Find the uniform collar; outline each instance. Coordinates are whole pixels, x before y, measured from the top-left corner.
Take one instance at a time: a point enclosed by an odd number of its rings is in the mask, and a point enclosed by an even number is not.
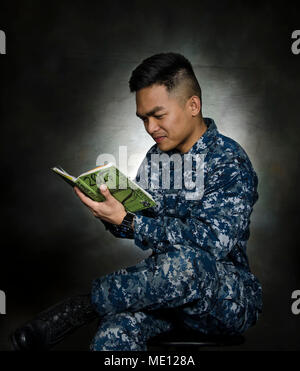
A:
[[[204,121],[207,127],[207,129],[205,132],[191,148],[187,153],[191,154],[196,153],[200,153],[202,152],[210,146],[215,140],[218,133],[217,127],[213,119],[209,118],[203,118]]]

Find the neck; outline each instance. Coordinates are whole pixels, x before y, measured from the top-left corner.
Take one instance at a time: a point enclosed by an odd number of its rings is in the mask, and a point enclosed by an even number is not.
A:
[[[201,116],[195,127],[195,129],[192,133],[182,145],[180,148],[177,148],[182,154],[187,153],[193,146],[202,136],[206,131],[207,129],[207,127],[204,121],[202,116]]]

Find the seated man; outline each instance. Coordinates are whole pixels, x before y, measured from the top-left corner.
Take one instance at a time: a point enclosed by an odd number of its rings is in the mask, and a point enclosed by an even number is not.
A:
[[[148,133],[157,142],[148,152],[138,171],[136,181],[151,194],[157,206],[132,214],[126,212],[123,205],[114,198],[105,186],[100,188],[107,201],[102,203],[94,202],[75,187],[75,192],[81,200],[105,225],[116,237],[134,239],[136,245],[143,249],[152,249],[152,254],[139,264],[93,280],[91,296],[82,297],[74,306],[71,315],[76,318],[66,323],[62,313],[69,313],[70,300],[58,305],[14,333],[13,340],[16,348],[28,348],[30,341],[25,339],[43,337],[53,344],[74,328],[88,321],[96,315],[100,317],[100,324],[91,346],[91,350],[147,350],[147,341],[156,335],[173,329],[178,325],[208,334],[233,335],[242,333],[255,324],[262,309],[262,298],[261,285],[250,269],[246,252],[246,247],[249,236],[250,216],[257,198],[257,176],[247,155],[237,142],[219,133],[214,120],[202,116],[201,90],[190,62],[180,54],[164,53],[145,59],[133,72],[129,83],[131,92],[136,92],[137,116],[141,118]],[[58,319],[54,331],[53,326],[55,314]],[[190,159],[192,166],[187,166]]]

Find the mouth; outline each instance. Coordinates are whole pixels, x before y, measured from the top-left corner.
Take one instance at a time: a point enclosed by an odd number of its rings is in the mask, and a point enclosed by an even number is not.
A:
[[[161,136],[153,138],[156,142],[157,143],[159,143],[167,137],[164,136]]]

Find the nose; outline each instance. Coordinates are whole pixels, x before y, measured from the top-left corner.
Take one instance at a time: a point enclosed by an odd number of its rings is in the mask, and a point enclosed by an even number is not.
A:
[[[148,133],[151,135],[152,135],[159,130],[159,127],[155,119],[154,119],[150,117],[147,124],[146,128]]]

